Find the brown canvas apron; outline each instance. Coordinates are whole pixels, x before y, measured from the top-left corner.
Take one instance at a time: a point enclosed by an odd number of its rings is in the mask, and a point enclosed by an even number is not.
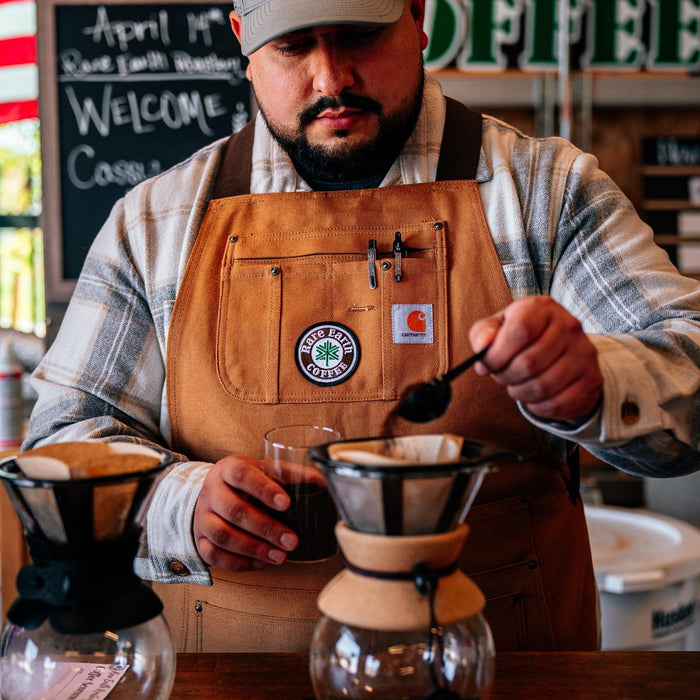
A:
[[[262,434],[274,427],[295,422],[336,426],[346,438],[377,436],[405,388],[444,372],[471,352],[467,337],[472,322],[503,309],[512,300],[483,213],[475,179],[447,181],[360,191],[288,193],[218,197],[211,201],[185,272],[171,321],[167,355],[167,392],[174,447],[191,458],[215,461],[230,453],[262,457]],[[486,612],[498,649],[595,649],[597,644],[596,599],[589,545],[582,507],[566,498],[567,469],[550,452],[541,434],[524,419],[503,388],[470,372],[453,383],[453,404],[445,416],[427,426],[399,423],[399,432],[453,432],[473,439],[496,441],[519,451],[525,458],[488,475],[468,521],[471,528],[461,563],[488,597]],[[316,594],[343,564],[338,556],[320,564],[291,563],[251,573],[212,572],[214,586],[158,585],[179,651],[307,651],[317,616]],[[357,345],[347,355],[358,364],[342,382],[325,384],[299,359],[299,341],[321,323],[347,330]],[[251,144],[249,129],[228,150],[217,189],[247,187],[245,167],[237,167]],[[480,141],[480,120],[456,121],[452,115],[444,140],[455,153],[453,137],[465,140],[472,155],[469,178],[474,176]],[[408,250],[397,282],[392,246],[397,230]],[[370,284],[367,253],[369,239],[377,240],[376,286]],[[418,323],[406,326],[407,312],[419,310]]]

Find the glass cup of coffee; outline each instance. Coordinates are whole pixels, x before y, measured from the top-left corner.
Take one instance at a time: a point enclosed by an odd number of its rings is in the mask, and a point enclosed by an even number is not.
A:
[[[291,506],[284,512],[268,510],[268,513],[294,531],[299,539],[299,546],[288,554],[288,561],[307,562],[324,560],[334,555],[339,550],[334,530],[338,519],[338,513],[321,471],[308,457],[308,449],[312,446],[342,440],[340,432],[332,428],[313,425],[291,425],[273,429],[265,434],[264,467],[265,473],[279,483],[291,498]]]

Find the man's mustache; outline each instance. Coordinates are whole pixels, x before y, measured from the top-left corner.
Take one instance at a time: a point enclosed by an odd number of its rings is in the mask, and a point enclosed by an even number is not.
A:
[[[300,123],[302,127],[306,125],[315,119],[325,110],[337,110],[343,108],[359,109],[365,111],[381,114],[382,109],[380,104],[371,98],[365,96],[350,94],[337,97],[322,97],[315,104],[301,112],[299,116]]]

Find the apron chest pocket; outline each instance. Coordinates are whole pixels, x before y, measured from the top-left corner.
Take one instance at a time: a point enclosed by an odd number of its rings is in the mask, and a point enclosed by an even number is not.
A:
[[[310,232],[278,240],[242,235],[230,240],[222,263],[216,345],[218,377],[227,392],[239,400],[263,404],[395,400],[407,386],[447,370],[448,362],[446,226],[423,223],[359,230],[355,227]],[[396,232],[400,230],[405,253],[398,260],[392,249]],[[376,260],[371,264],[368,253],[370,240],[376,241]],[[370,281],[371,266],[377,283]]]

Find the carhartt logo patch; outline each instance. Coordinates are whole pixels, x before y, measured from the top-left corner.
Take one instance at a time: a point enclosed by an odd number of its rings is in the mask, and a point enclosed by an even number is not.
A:
[[[398,344],[428,344],[433,343],[433,309],[431,304],[393,304],[392,309],[392,323],[393,343]]]
[[[339,384],[350,378],[357,368],[360,358],[360,345],[353,332],[342,324],[322,322],[313,325],[306,329],[298,339],[295,350],[295,361],[300,372],[308,381],[321,386],[330,386]]]

